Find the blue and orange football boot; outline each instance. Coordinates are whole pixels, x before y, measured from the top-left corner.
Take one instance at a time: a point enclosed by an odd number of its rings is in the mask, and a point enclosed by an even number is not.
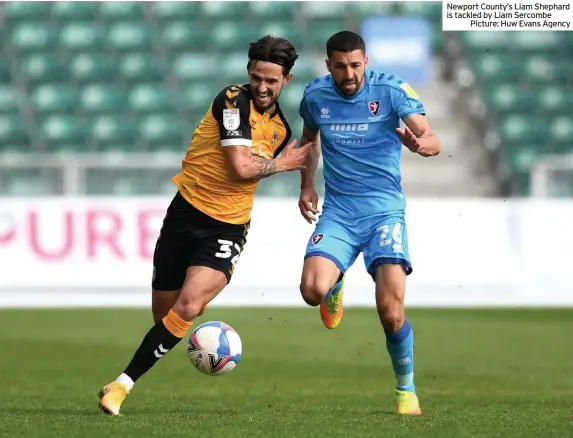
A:
[[[325,327],[329,329],[335,329],[339,324],[343,315],[343,302],[344,280],[344,275],[341,280],[337,283],[334,286],[327,297],[320,305],[320,313],[321,319]]]

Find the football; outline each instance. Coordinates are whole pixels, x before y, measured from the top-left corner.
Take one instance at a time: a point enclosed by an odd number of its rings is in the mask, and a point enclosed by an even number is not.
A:
[[[212,376],[216,376],[224,374],[234,369],[240,360],[242,352],[242,342],[237,332],[230,326],[224,322],[216,321],[210,321],[202,324],[195,328],[188,339],[187,352],[189,358],[193,366],[199,371],[204,374]]]

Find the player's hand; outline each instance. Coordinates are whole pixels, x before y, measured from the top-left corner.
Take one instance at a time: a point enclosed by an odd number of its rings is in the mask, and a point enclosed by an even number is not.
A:
[[[421,146],[418,139],[408,128],[402,129],[397,127],[396,131],[403,145],[408,148],[412,152],[417,153]]]
[[[298,203],[301,214],[310,225],[311,223],[317,219],[315,215],[319,213],[318,206],[318,196],[313,186],[301,190],[300,198]]]
[[[279,159],[281,166],[280,166],[282,171],[289,171],[300,170],[305,169],[305,164],[308,154],[313,143],[309,143],[300,147],[296,148],[297,140],[293,139],[285,148],[282,155]]]

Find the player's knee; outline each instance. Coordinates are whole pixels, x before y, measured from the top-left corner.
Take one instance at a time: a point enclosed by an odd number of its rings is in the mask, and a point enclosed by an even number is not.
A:
[[[174,312],[185,321],[191,321],[197,317],[201,311],[205,303],[200,300],[193,299],[189,299],[185,297],[181,297],[175,304],[173,308]]]
[[[387,331],[394,332],[398,330],[402,325],[405,319],[403,301],[397,298],[392,298],[381,301],[377,305],[377,309],[380,321],[383,326]]]
[[[311,306],[318,306],[322,302],[324,298],[327,294],[331,286],[325,281],[321,281],[321,279],[317,277],[307,277],[303,278],[300,286],[301,295],[306,303]]]

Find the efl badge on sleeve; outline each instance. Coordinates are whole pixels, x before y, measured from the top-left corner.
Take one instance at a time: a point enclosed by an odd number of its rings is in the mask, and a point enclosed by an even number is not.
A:
[[[400,86],[407,94],[410,97],[414,99],[418,99],[418,96],[414,89],[407,83],[405,82],[400,85]]]
[[[373,116],[377,116],[378,113],[380,108],[380,102],[378,101],[371,101],[367,103],[370,111]]]
[[[318,244],[323,237],[323,235],[322,234],[312,235],[312,242],[314,245]]]
[[[228,131],[233,131],[239,128],[240,124],[240,111],[237,107],[232,109],[223,109],[223,125]]]

